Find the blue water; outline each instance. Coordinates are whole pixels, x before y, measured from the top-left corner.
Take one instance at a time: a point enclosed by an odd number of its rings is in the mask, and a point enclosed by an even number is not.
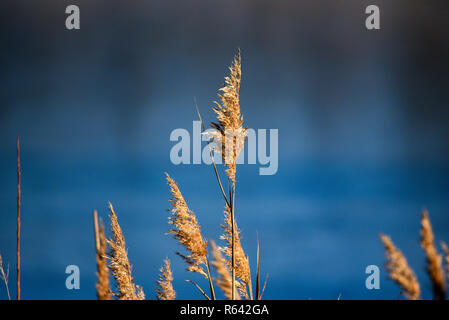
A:
[[[389,234],[406,255],[421,281],[425,299],[430,297],[429,283],[424,272],[424,257],[418,242],[419,218],[420,211],[425,205],[429,210],[437,238],[449,240],[449,201],[447,196],[449,189],[449,170],[445,167],[430,167],[414,165],[380,166],[365,164],[333,164],[316,162],[296,165],[284,158],[275,176],[259,176],[255,165],[239,166],[236,215],[242,232],[244,248],[249,255],[254,269],[257,235],[261,246],[261,269],[263,276],[269,274],[265,299],[334,299],[341,293],[343,299],[396,299],[399,289],[387,280],[383,267],[383,250],[377,235],[380,231]],[[136,282],[144,287],[148,298],[154,298],[154,282],[163,259],[167,256],[172,260],[175,279],[174,285],[179,298],[202,298],[185,280],[192,278],[205,285],[203,278],[184,272],[185,264],[174,253],[180,249],[173,239],[163,234],[168,230],[167,215],[169,190],[164,181],[163,170],[168,171],[178,182],[182,192],[202,225],[205,238],[219,240],[223,204],[211,167],[204,165],[185,165],[175,166],[166,161],[154,161],[150,157],[131,155],[113,158],[94,153],[83,159],[48,157],[41,159],[25,149],[22,153],[23,178],[22,235],[22,290],[24,299],[95,299],[95,262],[92,217],[92,210],[96,208],[107,223],[107,200],[114,204],[125,235]],[[2,155],[0,201],[2,209],[0,241],[5,262],[11,262],[11,283],[14,283],[15,235],[15,160],[13,153]],[[369,291],[365,287],[365,267],[372,263],[381,267],[381,289]],[[81,289],[70,291],[65,288],[65,267],[71,264],[79,265],[81,273]],[[5,299],[6,293],[2,288],[0,297]]]
[[[96,208],[107,223],[107,201],[114,205],[126,238],[136,283],[142,285],[148,298],[154,298],[155,281],[165,256],[172,260],[178,298],[203,298],[185,279],[193,279],[205,287],[205,280],[185,271],[185,265],[174,252],[182,249],[166,234],[169,190],[164,180],[164,170],[173,176],[202,225],[205,238],[219,240],[223,215],[223,202],[211,168],[206,165],[173,165],[169,160],[171,131],[180,127],[190,131],[196,117],[194,96],[207,125],[215,119],[211,108],[236,49],[241,47],[243,76],[239,99],[246,126],[254,129],[279,129],[279,170],[274,176],[259,176],[257,165],[243,165],[238,168],[236,215],[254,273],[257,237],[260,242],[262,279],[269,273],[265,299],[335,299],[341,294],[341,299],[396,299],[400,289],[387,278],[379,232],[387,233],[404,253],[420,280],[424,298],[431,298],[430,284],[425,273],[425,259],[419,244],[419,215],[424,206],[429,210],[437,240],[449,241],[449,97],[447,87],[449,26],[444,5],[405,1],[381,1],[381,31],[367,31],[363,22],[367,3],[358,0],[341,5],[333,1],[130,1],[77,1],[81,9],[81,29],[72,32],[64,29],[65,1],[42,0],[35,4],[17,0],[3,0],[0,72],[0,250],[5,262],[11,264],[10,287],[15,296],[16,170],[15,138],[20,134],[22,150],[22,296],[26,299],[95,299],[95,260],[92,213]],[[381,268],[380,290],[365,289],[365,268],[373,263]],[[65,267],[74,264],[81,269],[81,290],[67,291]],[[0,299],[6,299],[6,291],[0,283]]]

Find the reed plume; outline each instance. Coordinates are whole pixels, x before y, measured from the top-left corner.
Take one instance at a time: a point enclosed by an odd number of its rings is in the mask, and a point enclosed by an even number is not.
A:
[[[442,256],[438,252],[435,245],[434,240],[434,236],[431,224],[429,218],[427,210],[423,210],[421,218],[421,228],[420,232],[421,238],[420,242],[422,247],[426,254],[427,266],[427,272],[431,280],[432,284],[434,299],[439,300],[444,300],[446,296],[446,288],[444,271],[442,265]]]
[[[219,277],[214,279],[219,288],[222,290],[228,300],[232,299],[232,279],[231,275],[229,271],[229,266],[228,262],[222,255],[219,247],[215,243],[214,241],[211,241],[212,255],[214,259],[211,262],[212,266],[214,266],[219,276]],[[240,300],[240,297],[237,292],[234,292],[234,297],[236,300]]]
[[[233,62],[229,68],[230,73],[229,77],[225,77],[225,86],[219,90],[223,93],[217,95],[221,99],[221,103],[215,101],[215,106],[213,109],[217,116],[218,123],[212,123],[212,127],[217,131],[208,133],[213,139],[215,146],[215,151],[221,154],[223,160],[227,167],[226,173],[235,185],[236,164],[236,160],[242,149],[247,135],[247,129],[243,127],[243,117],[240,111],[239,94],[241,78],[241,59],[240,50],[238,50]]]
[[[95,233],[96,253],[97,275],[98,280],[96,284],[97,296],[97,300],[111,300],[111,294],[109,274],[109,270],[107,264],[107,260],[106,247],[107,247],[103,221],[98,222],[98,215],[96,209],[93,214],[94,216],[94,229]]]
[[[164,265],[160,269],[159,280],[155,281],[158,287],[156,290],[157,294],[156,299],[159,300],[174,300],[176,296],[176,292],[173,288],[172,281],[173,283],[173,277],[172,272],[170,268],[170,261],[167,257],[164,261]]]
[[[111,230],[113,235],[112,239],[106,241],[111,248],[111,249],[108,255],[109,261],[110,259],[109,267],[117,284],[118,293],[113,293],[121,300],[143,300],[145,296],[141,287],[135,285],[132,275],[132,268],[128,258],[125,241],[121,228],[118,222],[116,214],[111,203],[109,203],[110,214],[109,216],[111,223]]]
[[[171,191],[172,197],[169,201],[171,205],[169,211],[171,215],[169,218],[169,223],[174,227],[170,229],[168,233],[173,235],[173,238],[183,245],[188,252],[188,255],[184,255],[178,252],[176,253],[188,264],[187,271],[196,272],[201,274],[208,279],[208,275],[203,268],[207,263],[207,242],[203,238],[201,231],[201,227],[196,218],[195,214],[188,207],[175,181],[166,173],[166,179]]]
[[[235,275],[240,281],[236,281],[235,284],[239,290],[241,295],[247,299],[252,298],[251,287],[251,275],[248,256],[245,253],[241,244],[240,237],[240,231],[235,220],[234,223],[234,255],[232,250],[233,246],[231,210],[226,204],[225,211],[224,223],[222,226],[224,233],[220,238],[226,242],[226,246],[221,249],[227,258],[226,262],[232,271],[232,261],[234,256],[234,261]],[[248,296],[247,287],[249,288],[250,293],[250,297]]]
[[[173,235],[174,239],[184,246],[188,253],[188,255],[184,255],[179,252],[176,253],[188,264],[187,270],[201,274],[209,281],[209,283],[211,298],[205,294],[203,290],[193,281],[189,281],[197,287],[207,299],[215,300],[215,296],[212,279],[210,272],[209,262],[207,256],[207,241],[203,240],[203,237],[201,233],[201,227],[196,218],[195,214],[188,207],[175,181],[166,173],[166,179],[171,191],[172,197],[169,201],[171,205],[169,211],[171,215],[169,218],[169,224],[173,225],[174,227],[170,229],[168,233]],[[203,268],[206,267],[207,274]]]
[[[8,265],[6,273],[5,272],[3,266],[3,262],[1,254],[0,255],[0,277],[4,283],[7,291],[8,299],[11,300],[8,283],[9,273],[9,265]]]
[[[409,266],[405,257],[400,250],[396,248],[396,247],[389,236],[380,233],[381,242],[382,241],[385,248],[386,268],[389,273],[389,277],[393,280],[400,286],[403,293],[407,299],[412,300],[416,300],[420,299],[420,287],[417,279],[414,272]]]
[[[216,130],[208,134],[213,138],[215,146],[215,151],[221,155],[227,168],[226,173],[228,177],[229,193],[229,200],[225,195],[226,206],[225,215],[227,211],[230,218],[230,240],[232,283],[232,299],[235,299],[236,275],[236,259],[241,258],[236,256],[236,250],[240,249],[236,245],[235,206],[236,174],[236,161],[243,148],[247,135],[247,129],[243,127],[243,117],[240,111],[239,93],[242,73],[241,72],[241,59],[240,50],[238,50],[233,62],[229,68],[230,74],[225,80],[225,86],[220,89],[221,93],[217,94],[222,103],[216,102],[213,109],[217,116],[218,123],[212,123],[212,127]],[[224,194],[223,189],[218,174],[217,177],[221,189]],[[243,294],[247,290],[239,287]],[[251,294],[251,285],[249,287]]]

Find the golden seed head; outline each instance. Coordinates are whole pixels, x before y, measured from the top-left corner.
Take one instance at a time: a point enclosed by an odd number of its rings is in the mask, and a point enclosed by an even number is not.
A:
[[[164,261],[164,265],[160,269],[159,279],[156,282],[158,287],[156,290],[157,294],[156,299],[159,300],[174,300],[176,296],[176,292],[173,288],[172,281],[173,283],[173,277],[172,272],[170,268],[170,261],[167,257]]]
[[[189,253],[188,255],[178,254],[180,256],[185,260],[188,265],[187,270],[199,273],[208,278],[207,274],[202,267],[206,264],[207,250],[207,243],[202,237],[200,224],[198,222],[195,215],[188,207],[175,181],[166,173],[166,180],[170,187],[172,196],[169,200],[171,205],[169,212],[172,214],[169,218],[169,224],[173,225],[173,228],[168,231],[172,234],[174,239],[184,246]]]
[[[427,210],[423,210],[421,220],[421,228],[420,232],[421,238],[421,245],[426,254],[427,266],[427,271],[432,283],[434,298],[444,300],[446,296],[446,287],[444,271],[442,265],[442,256],[438,252],[435,245],[433,232]]]
[[[415,300],[420,299],[420,287],[417,279],[413,271],[409,266],[405,257],[399,249],[397,249],[389,236],[382,234],[381,233],[380,237],[385,249],[386,265],[385,263],[386,268],[389,273],[389,277],[397,283],[401,288],[406,298],[411,300]]]
[[[142,290],[139,286],[137,292],[132,275],[132,267],[129,261],[126,248],[125,240],[115,212],[111,203],[109,203],[111,227],[113,238],[107,241],[111,249],[110,253],[107,255],[110,261],[109,266],[113,276],[116,281],[119,292],[114,294],[121,300],[141,300],[145,297]]]
[[[247,129],[243,127],[243,117],[240,112],[239,95],[241,76],[241,58],[239,50],[230,67],[230,75],[225,78],[225,86],[220,89],[221,94],[217,94],[222,103],[216,102],[213,109],[217,116],[218,123],[212,123],[212,127],[217,131],[206,133],[212,138],[215,145],[215,151],[221,154],[224,162],[228,168],[226,172],[230,179],[235,183],[236,160],[243,148],[247,133]]]

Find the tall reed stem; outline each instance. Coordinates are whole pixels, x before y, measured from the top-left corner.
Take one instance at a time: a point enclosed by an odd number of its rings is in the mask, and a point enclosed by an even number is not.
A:
[[[210,292],[211,294],[212,300],[216,300],[213,284],[212,277],[211,279],[210,266],[209,261],[206,257],[206,264],[208,275],[209,284],[210,288]]]
[[[17,209],[17,300],[20,300],[21,296],[20,285],[20,241],[21,219],[21,181],[20,158],[20,140],[18,135],[17,137],[17,168],[18,184]]]
[[[234,214],[235,194],[235,182],[233,182],[233,187],[231,199],[231,222],[232,242],[232,300],[235,300],[235,221]]]

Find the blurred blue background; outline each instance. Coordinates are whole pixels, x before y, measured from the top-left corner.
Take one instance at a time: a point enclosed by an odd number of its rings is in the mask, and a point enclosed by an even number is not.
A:
[[[388,233],[406,256],[421,282],[424,298],[431,298],[430,283],[425,274],[425,259],[419,245],[419,217],[422,207],[428,207],[437,239],[449,241],[449,113],[448,109],[449,35],[447,1],[304,1],[277,0],[183,1],[20,1],[3,0],[0,5],[1,32],[0,117],[0,250],[5,262],[11,264],[10,289],[15,297],[16,170],[15,138],[20,134],[22,150],[22,298],[27,299],[95,299],[95,261],[92,210],[96,208],[107,223],[107,201],[113,202],[125,235],[136,283],[142,285],[148,298],[153,298],[158,270],[167,255],[172,261],[176,290],[180,299],[199,299],[203,298],[185,279],[193,279],[206,286],[204,280],[185,271],[185,264],[174,253],[181,248],[166,234],[169,190],[162,172],[167,171],[176,180],[208,239],[219,239],[224,206],[210,165],[173,165],[170,161],[170,132],[177,127],[192,130],[192,120],[196,120],[194,96],[207,123],[215,119],[211,107],[238,46],[243,56],[241,107],[247,127],[279,129],[279,170],[275,176],[260,176],[256,165],[239,165],[236,213],[245,248],[255,268],[257,234],[261,244],[261,272],[270,275],[264,299],[336,299],[341,292],[341,299],[396,299],[400,289],[387,278],[379,232]],[[77,3],[81,11],[81,30],[65,30],[65,6]],[[372,263],[381,267],[381,290],[365,289],[365,268]],[[377,4],[381,10],[381,31],[366,31],[366,5]],[[81,290],[65,289],[66,265],[77,264],[81,271]],[[8,298],[1,283],[0,299]]]

